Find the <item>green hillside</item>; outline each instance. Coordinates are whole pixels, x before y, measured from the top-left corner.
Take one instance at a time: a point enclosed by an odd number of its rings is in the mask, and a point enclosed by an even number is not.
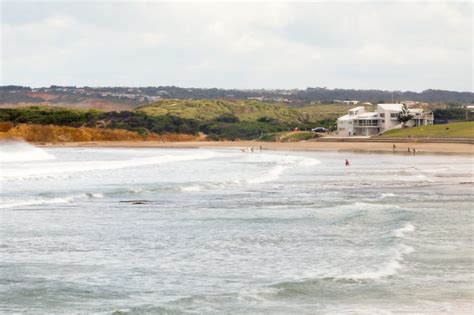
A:
[[[38,106],[0,109],[0,125],[3,121],[9,128],[23,124],[50,125],[73,127],[84,127],[114,129],[122,129],[135,132],[142,136],[153,134],[185,134],[192,135],[205,134],[209,139],[218,140],[256,139],[264,137],[275,139],[274,134],[281,132],[287,132],[294,129],[305,130],[318,126],[329,128],[334,126],[334,120],[330,119],[315,121],[304,119],[302,114],[281,104],[244,100],[239,101],[217,100],[164,100],[153,104],[140,107],[132,111],[110,112],[94,110],[82,110],[65,108]],[[288,137],[288,141],[303,140],[314,137],[314,133],[296,133]]]
[[[232,101],[228,100],[162,100],[152,104],[137,107],[136,111],[144,112],[149,115],[156,116],[171,115],[183,118],[204,121],[209,121],[226,114],[232,114],[239,118],[240,121],[255,121],[265,117],[277,120],[281,122],[302,122],[302,115],[296,111],[288,108],[284,105],[280,104],[260,102],[261,101],[239,100]]]
[[[357,106],[358,105],[333,104],[317,104],[313,105],[306,105],[292,108],[299,113],[306,119],[309,121],[319,121],[325,119],[336,119],[339,117],[347,114],[348,110]],[[365,106],[367,111],[371,111],[374,107],[369,106]]]
[[[458,123],[445,124],[439,125],[423,126],[401,129],[397,129],[388,131],[384,133],[381,137],[390,138],[408,138],[406,137],[416,138],[474,138],[474,122],[460,122]]]

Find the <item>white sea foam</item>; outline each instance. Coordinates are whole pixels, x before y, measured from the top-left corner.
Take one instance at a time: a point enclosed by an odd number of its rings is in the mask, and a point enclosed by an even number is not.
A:
[[[198,192],[202,190],[203,188],[202,186],[198,185],[190,185],[188,186],[183,186],[179,188],[182,192]]]
[[[380,196],[380,198],[387,198],[394,197],[397,195],[393,193],[382,193]]]
[[[246,288],[239,290],[237,297],[238,300],[242,302],[249,303],[259,303],[264,302],[270,299],[281,290],[271,287],[263,287],[261,288]]]
[[[38,161],[51,160],[55,159],[55,157],[41,149],[33,146],[25,142],[21,141],[0,141],[0,163],[9,162],[17,162]]]
[[[288,167],[286,167],[282,165],[277,165],[271,169],[265,174],[258,177],[250,178],[243,181],[244,183],[253,184],[260,184],[277,180],[285,170]]]
[[[365,202],[361,202],[357,201],[349,204],[343,205],[339,205],[333,206],[339,210],[366,210],[370,211],[371,210],[375,211],[380,210],[396,209],[400,208],[399,206],[391,204],[371,203]]]
[[[88,197],[95,198],[104,198],[104,195],[101,193],[88,193],[86,194]]]
[[[221,189],[240,186],[264,184],[265,183],[277,181],[285,171],[292,168],[314,166],[320,164],[319,160],[312,158],[306,158],[297,156],[270,154],[249,154],[242,157],[241,159],[246,162],[253,162],[258,165],[262,165],[263,172],[260,172],[248,174],[243,173],[240,178],[229,180],[210,182],[199,185],[190,185],[179,187],[181,191],[186,192],[201,191],[205,189]]]
[[[40,164],[27,167],[20,165],[15,165],[15,167],[10,167],[2,169],[2,178],[8,180],[25,180],[51,178],[66,178],[74,174],[92,171],[115,170],[126,168],[136,167],[160,164],[186,161],[210,159],[216,156],[214,152],[204,151],[199,154],[189,155],[160,155],[152,157],[142,158],[136,158],[128,160],[116,161],[101,161],[79,162],[62,162],[45,165]]]
[[[399,270],[403,267],[402,263],[404,259],[405,255],[407,255],[414,252],[414,248],[403,244],[400,244],[397,248],[392,251],[392,254],[388,261],[384,263],[379,267],[373,270],[369,270],[355,274],[350,275],[346,277],[335,277],[338,278],[350,279],[359,280],[374,280],[390,276],[397,274]]]
[[[250,184],[260,184],[274,181],[278,180],[283,173],[288,169],[296,167],[301,167],[314,166],[320,164],[319,160],[312,158],[307,158],[296,156],[288,155],[284,156],[280,155],[261,155],[257,161],[262,162],[274,162],[276,165],[273,167],[266,173],[257,177],[249,178],[242,181],[243,183]]]
[[[71,203],[78,200],[88,198],[104,198],[104,195],[101,193],[81,193],[73,195],[58,197],[37,197],[26,200],[10,201],[6,200],[0,205],[0,209],[15,208],[27,206],[31,206],[53,204],[64,204]]]
[[[397,229],[393,232],[394,236],[399,237],[405,237],[405,233],[412,232],[416,229],[415,228],[411,223],[406,223],[404,226],[398,229]]]
[[[0,205],[0,209],[5,209],[22,207],[27,206],[41,205],[50,204],[64,204],[72,202],[73,200],[77,198],[77,196],[68,196],[70,197],[66,197],[44,198],[37,198],[26,200],[9,202],[5,202]]]

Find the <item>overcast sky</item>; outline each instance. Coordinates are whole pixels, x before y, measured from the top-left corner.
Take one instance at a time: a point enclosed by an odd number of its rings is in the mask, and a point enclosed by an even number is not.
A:
[[[298,88],[315,87],[422,91],[429,88],[469,91],[473,91],[473,6],[471,2],[406,2],[384,1],[349,2],[269,2],[256,4],[250,3],[176,3],[149,1],[1,1],[1,84],[29,85],[34,87],[55,85],[98,86],[144,86],[173,85],[185,87],[252,88]]]

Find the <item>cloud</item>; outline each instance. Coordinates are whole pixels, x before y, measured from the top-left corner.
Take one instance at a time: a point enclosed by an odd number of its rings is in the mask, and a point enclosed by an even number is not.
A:
[[[348,88],[375,88],[397,90],[421,90],[429,88],[472,90],[472,4],[468,2],[333,2],[297,3],[292,2],[262,3],[180,3],[131,1],[127,2],[2,2],[1,41],[2,84],[21,84],[35,86],[57,84],[102,86],[109,85],[141,86],[146,85],[172,85],[200,87],[245,88],[304,88],[308,86],[322,86]]]

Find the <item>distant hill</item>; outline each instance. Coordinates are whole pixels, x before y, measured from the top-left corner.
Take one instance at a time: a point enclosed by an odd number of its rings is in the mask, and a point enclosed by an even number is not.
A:
[[[377,90],[373,89],[369,90],[339,89],[316,88],[281,90],[273,90],[259,89],[253,90],[221,89],[213,88],[209,89],[189,88],[183,88],[172,86],[161,86],[156,88],[170,98],[174,98],[181,99],[185,98],[208,99],[218,99],[222,98],[233,99],[261,98],[267,100],[295,102],[305,102],[320,101],[324,103],[329,103],[338,100],[357,100],[363,102],[375,102],[412,101],[442,103],[449,102],[470,103],[474,103],[474,93],[470,92],[461,92],[442,90],[429,89],[421,92]]]
[[[304,121],[304,116],[295,110],[291,109],[284,105],[251,100],[180,100],[175,99],[171,100],[162,100],[152,104],[137,107],[135,111],[140,111],[152,116],[157,116],[170,115],[190,119],[194,119],[202,121],[207,121],[212,120],[224,115],[232,115],[236,117],[241,121],[253,121],[265,119],[273,119],[278,121],[287,123]]]
[[[474,93],[430,89],[421,92],[372,90],[338,89],[330,89],[317,87],[304,89],[279,89],[273,90],[263,89],[241,90],[237,89],[197,88],[185,88],[173,86],[139,87],[91,87],[55,86],[36,88],[8,85],[10,86],[0,86],[0,107],[14,107],[23,105],[41,104],[53,106],[63,106],[81,108],[94,108],[104,110],[122,110],[145,104],[149,104],[161,99],[234,100],[256,100],[297,105],[315,102],[327,103],[340,102],[346,100],[354,100],[373,103],[407,101],[434,103],[474,103]]]

